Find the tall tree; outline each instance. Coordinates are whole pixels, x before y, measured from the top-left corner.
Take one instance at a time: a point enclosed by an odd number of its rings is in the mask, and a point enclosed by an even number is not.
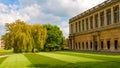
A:
[[[36,49],[39,51],[41,48],[42,50],[46,40],[46,28],[41,25],[38,24],[34,25],[29,25],[24,22],[25,21],[16,20],[16,21],[10,24],[7,23],[5,26],[7,31],[8,32],[4,35],[3,35],[2,39],[4,40],[5,46],[6,49],[10,49],[13,48],[15,53],[20,52],[25,52],[25,51],[27,52],[32,51],[33,53],[35,48]]]
[[[64,41],[64,37],[62,32],[58,26],[54,26],[49,24],[45,24],[44,27],[46,27],[47,31],[47,39],[45,44],[45,48],[51,50],[58,49],[62,47],[63,47]]]

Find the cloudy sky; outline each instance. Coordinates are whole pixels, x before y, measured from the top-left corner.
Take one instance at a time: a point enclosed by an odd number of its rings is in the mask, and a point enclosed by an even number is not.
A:
[[[48,23],[59,26],[63,32],[64,36],[67,38],[69,34],[68,20],[72,17],[80,13],[81,13],[86,10],[106,0],[0,0],[0,36],[4,34],[5,34],[6,31],[5,31],[4,27],[5,23],[9,23],[15,21],[16,19],[20,19],[26,21],[28,23],[32,24],[37,23],[44,24]]]

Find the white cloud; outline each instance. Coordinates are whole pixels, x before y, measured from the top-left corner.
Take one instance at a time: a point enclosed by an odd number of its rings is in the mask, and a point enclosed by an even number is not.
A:
[[[0,3],[0,9],[1,7],[0,16],[0,25],[4,25],[5,23],[9,23],[13,22],[18,19],[24,20],[25,21],[30,20],[30,17],[25,14],[23,15],[24,14],[20,14],[22,13],[18,11],[20,10],[15,10],[17,6],[15,5],[11,5],[7,6],[3,4]],[[13,7],[12,8],[12,6],[13,6]]]
[[[9,5],[5,5],[1,3],[0,4],[0,25],[4,25],[7,22],[12,22],[16,20],[17,19],[21,19],[27,22],[32,23],[38,23],[42,24],[49,23],[60,26],[61,30],[63,31],[64,35],[65,36],[67,37],[69,33],[68,20],[66,22],[66,19],[64,21],[64,18],[66,18],[68,19],[92,7],[106,0],[28,0],[30,1],[26,0],[19,0],[20,4],[21,5],[14,5],[16,4]]]
[[[7,12],[5,11],[9,8],[7,6],[1,3],[0,4],[0,12]]]
[[[62,31],[63,31],[63,35],[67,38],[68,38],[69,32],[68,21],[65,21],[61,22],[61,24],[59,26]]]
[[[25,0],[20,0],[20,4],[23,6],[29,6],[33,4],[37,4],[41,6],[42,13],[43,12],[47,14],[53,14],[54,16],[67,17],[65,16],[70,17],[71,17],[88,9],[89,8],[90,8],[106,0],[29,0],[29,2]]]
[[[32,4],[34,5],[28,6],[19,10],[20,13],[22,14],[26,14],[31,17],[35,17],[39,16],[40,12],[40,6],[36,4]]]

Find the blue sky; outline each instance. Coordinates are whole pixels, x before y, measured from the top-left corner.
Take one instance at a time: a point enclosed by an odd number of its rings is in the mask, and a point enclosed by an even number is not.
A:
[[[0,0],[0,3],[2,3],[6,5],[15,4],[19,4],[19,1],[17,0]]]
[[[70,18],[85,11],[86,10],[106,0],[0,0],[0,36],[6,33],[5,29],[4,27],[5,23],[9,23],[13,22],[18,19],[20,19],[27,22],[27,23],[31,24],[35,24],[37,23],[42,24],[46,24],[48,23],[59,26],[61,30],[62,30],[65,37],[67,38],[69,34],[69,29],[68,25],[69,26],[68,22]]]

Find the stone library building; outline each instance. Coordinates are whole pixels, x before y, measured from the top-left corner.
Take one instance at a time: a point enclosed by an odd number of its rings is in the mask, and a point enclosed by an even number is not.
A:
[[[74,17],[70,19],[69,20],[69,32],[70,30],[69,37],[69,48],[72,50],[93,51],[101,51],[116,52],[120,52],[120,0],[107,0],[103,2],[104,3],[98,4],[99,5],[92,7],[94,8],[89,9],[86,11],[82,13],[77,15]]]

